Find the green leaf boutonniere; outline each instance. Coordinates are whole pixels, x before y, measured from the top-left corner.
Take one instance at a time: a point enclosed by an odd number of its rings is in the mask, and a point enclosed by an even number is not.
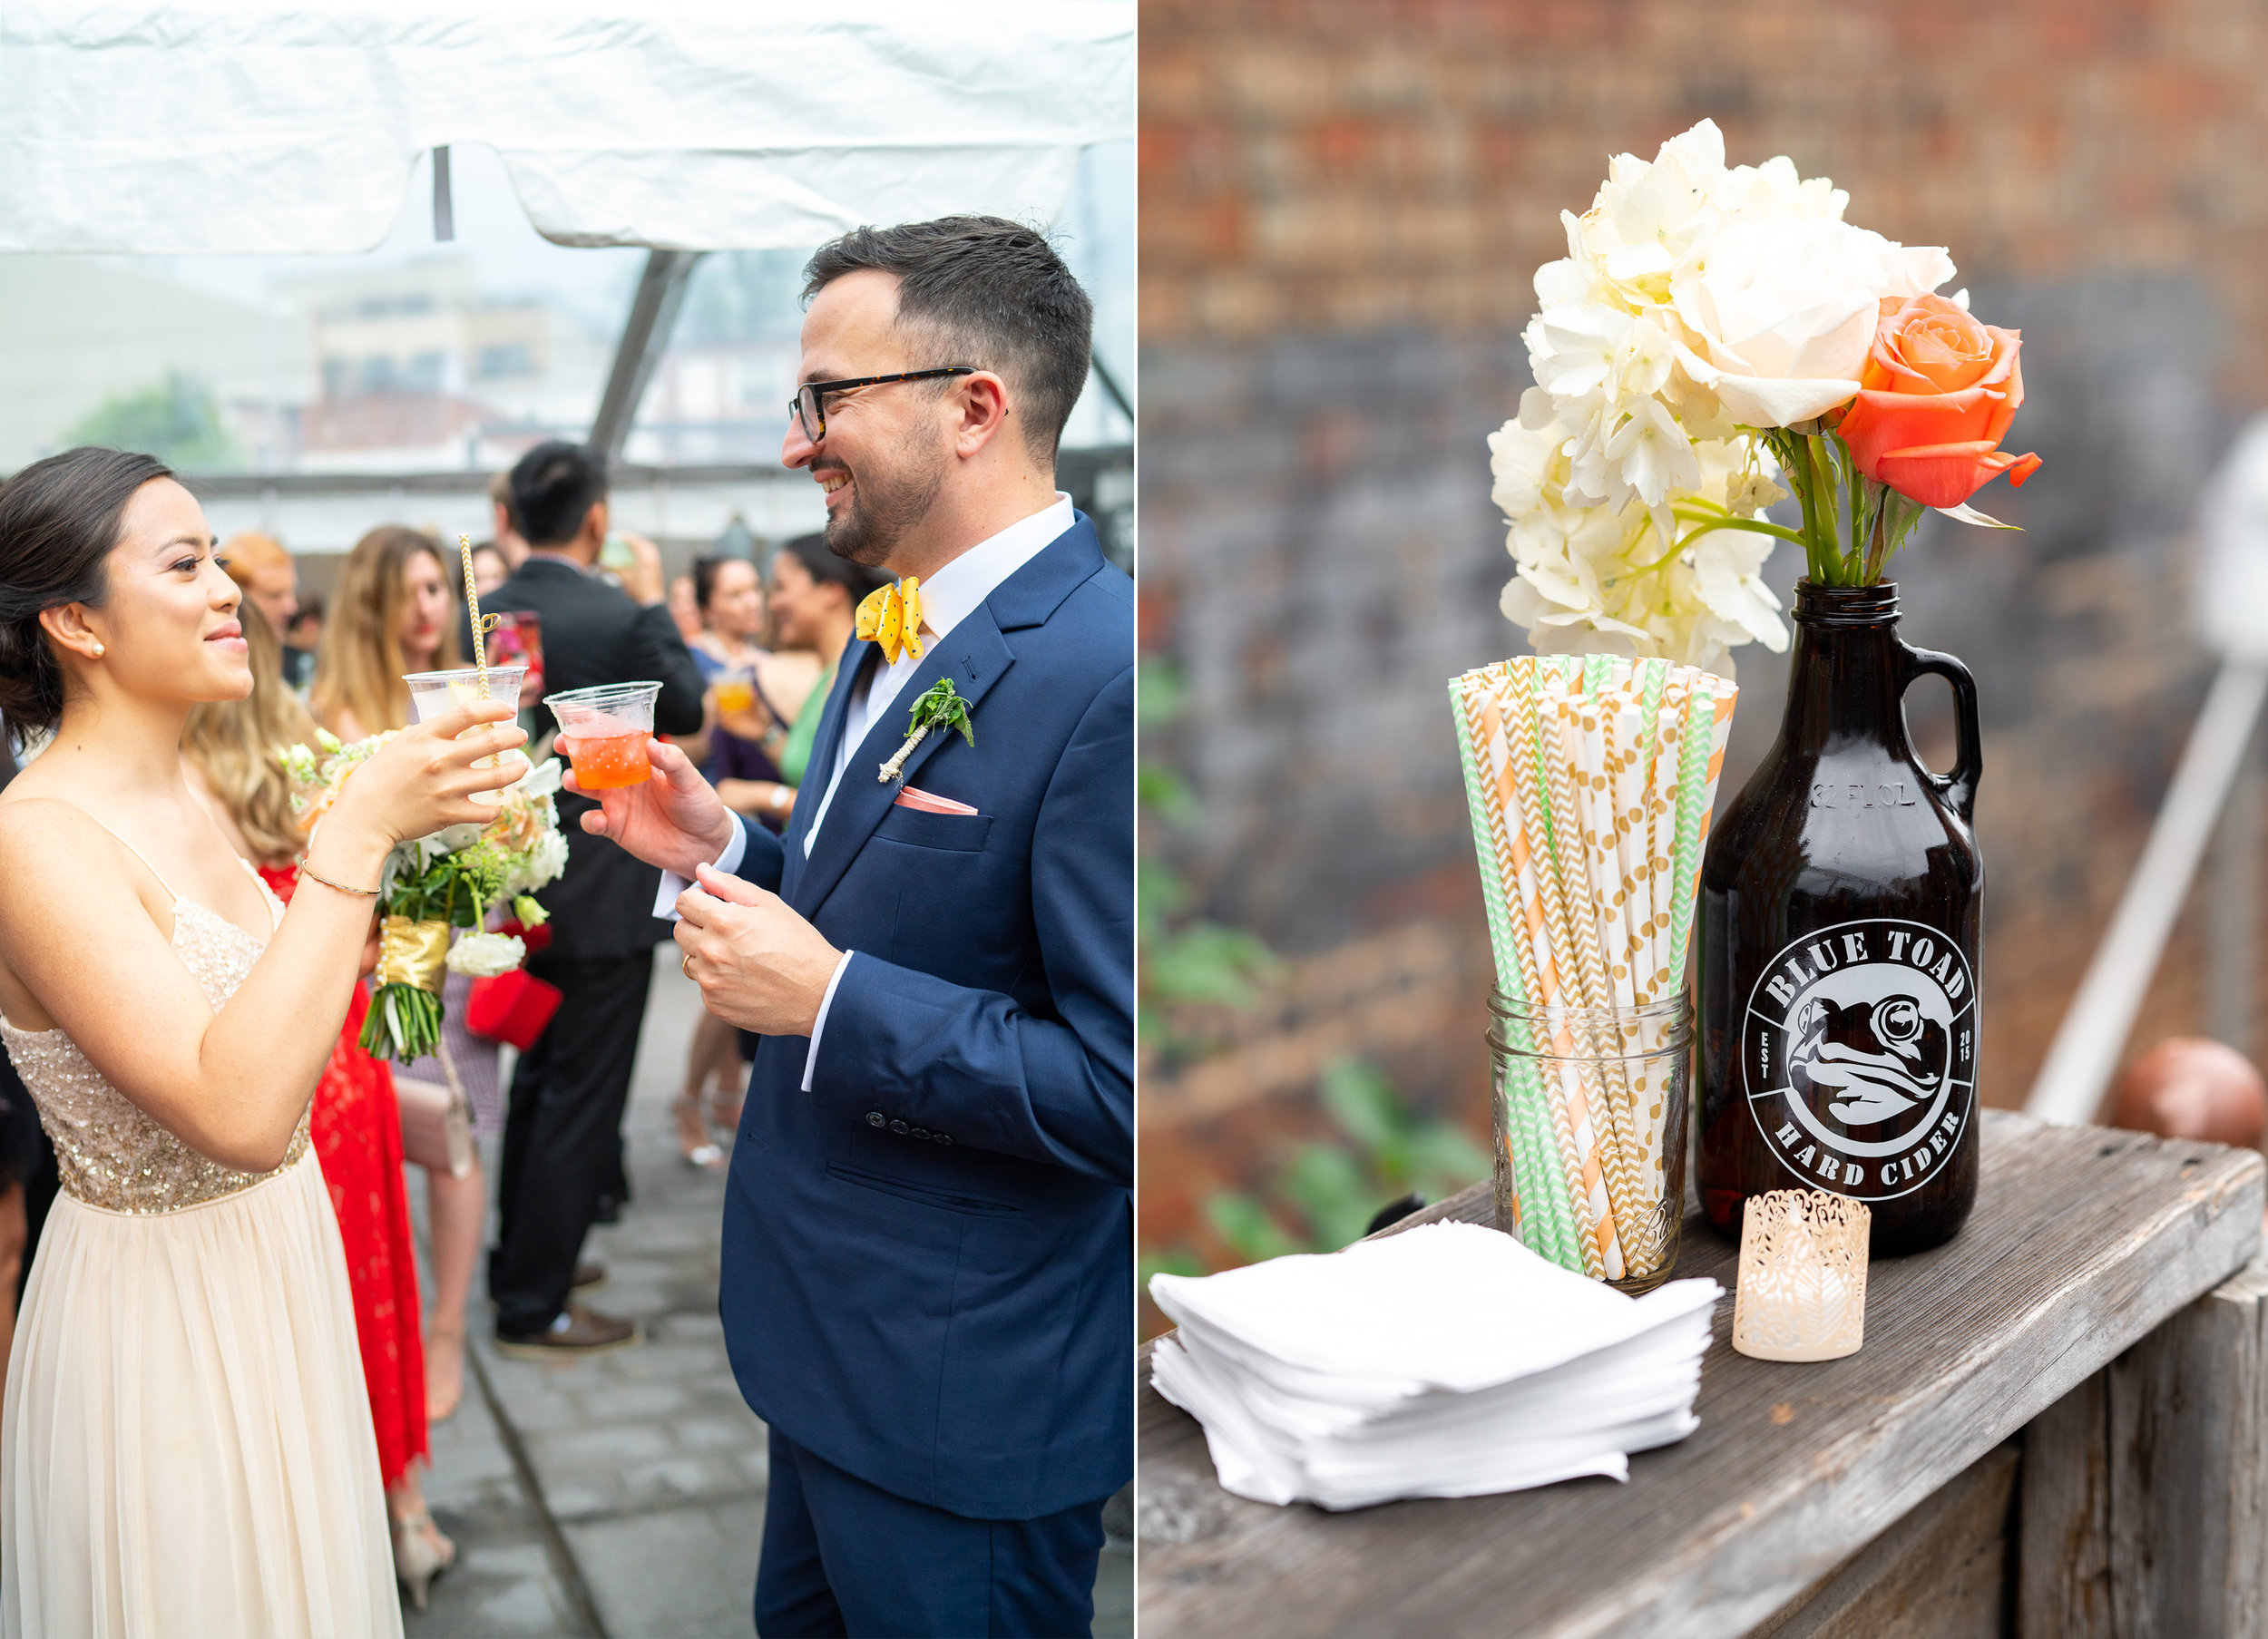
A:
[[[910,708],[908,736],[895,754],[880,766],[877,782],[885,784],[900,776],[907,757],[924,740],[933,728],[957,729],[973,747],[974,741],[968,711],[968,702],[959,697],[951,678],[942,678],[916,700]]]

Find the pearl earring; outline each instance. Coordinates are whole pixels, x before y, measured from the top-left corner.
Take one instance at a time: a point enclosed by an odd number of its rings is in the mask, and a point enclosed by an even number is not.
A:
[[[93,658],[102,658],[105,652],[104,646],[99,642],[93,646]]]

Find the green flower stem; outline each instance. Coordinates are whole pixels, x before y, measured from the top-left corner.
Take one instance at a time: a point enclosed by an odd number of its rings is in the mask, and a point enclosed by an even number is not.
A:
[[[1766,534],[1808,547],[1807,537],[1795,531],[1758,519],[1745,519],[1725,516],[1706,519],[1696,528],[1686,532],[1669,553],[1636,571],[1639,577],[1658,571],[1676,561],[1702,535],[1722,529],[1736,529]],[[1681,509],[1672,509],[1677,517],[1684,518],[1688,515]]]

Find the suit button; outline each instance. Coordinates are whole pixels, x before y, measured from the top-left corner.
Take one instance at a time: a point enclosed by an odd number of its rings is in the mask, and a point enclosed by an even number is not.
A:
[[[902,1119],[894,1119],[888,1122],[889,1128],[893,1133],[903,1135],[909,1131],[908,1124]]]
[[[921,1140],[928,1140],[933,1137],[929,1131],[917,1127],[911,1128],[910,1136]]]
[[[868,1125],[876,1127],[882,1127],[885,1123],[885,1118],[880,1111],[871,1111],[866,1114],[865,1118]]]
[[[950,1134],[939,1132],[934,1135],[934,1141],[940,1145],[948,1146],[953,1144],[953,1140]]]

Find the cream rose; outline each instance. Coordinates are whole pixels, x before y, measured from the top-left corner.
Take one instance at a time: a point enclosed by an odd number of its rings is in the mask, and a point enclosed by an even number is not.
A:
[[[1954,267],[1941,247],[1907,248],[1837,220],[1782,218],[1733,224],[1692,251],[1673,275],[1671,293],[1678,318],[1702,340],[1703,355],[1681,358],[1689,375],[1714,391],[1734,421],[1755,427],[1779,427],[1808,421],[1853,398],[1883,299],[1924,295],[1952,276]]]

